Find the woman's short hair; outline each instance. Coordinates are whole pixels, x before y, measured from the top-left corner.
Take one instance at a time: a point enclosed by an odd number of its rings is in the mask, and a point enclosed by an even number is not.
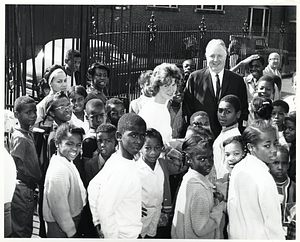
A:
[[[177,85],[182,77],[180,70],[175,64],[163,63],[157,66],[156,66],[151,77],[151,86],[153,91],[152,95],[154,96],[159,92],[160,86],[166,85],[170,85],[172,83],[172,79],[175,78],[175,81]]]

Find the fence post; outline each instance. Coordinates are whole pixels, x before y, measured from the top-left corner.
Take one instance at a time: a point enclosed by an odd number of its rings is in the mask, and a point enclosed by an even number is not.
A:
[[[198,63],[196,63],[196,66],[201,67],[198,69],[202,69],[203,68],[203,64],[204,58],[203,59],[204,53],[204,37],[206,33],[207,29],[205,21],[204,14],[203,16],[200,23],[199,27],[200,35],[200,48],[199,52],[200,55],[198,59]],[[200,60],[200,64],[199,62]]]
[[[155,34],[157,30],[157,27],[155,23],[154,12],[152,12],[150,20],[150,24],[148,25],[149,33],[148,51],[148,61],[147,68],[152,70],[153,68],[154,70],[154,64],[155,40]]]
[[[279,42],[280,56],[280,60],[281,68],[282,68],[281,70],[282,74],[285,70],[284,69],[285,65],[283,65],[283,46],[284,42],[285,28],[283,20],[279,29],[280,35],[281,37]],[[287,61],[286,59],[285,61]]]

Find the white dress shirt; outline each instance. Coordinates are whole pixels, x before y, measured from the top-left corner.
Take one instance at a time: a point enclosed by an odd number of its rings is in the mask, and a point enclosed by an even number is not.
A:
[[[93,222],[95,226],[101,223],[101,229],[104,234],[104,238],[113,238],[136,239],[140,233],[142,228],[141,217],[141,181],[134,160],[129,160],[121,156],[118,150],[116,153],[112,154],[98,174],[90,181],[88,188],[88,198],[93,218]]]
[[[232,171],[229,184],[228,205],[229,225],[228,227],[229,239],[243,239],[276,240],[284,240],[285,238],[281,220],[281,211],[277,188],[274,180],[270,173],[267,165],[255,156],[248,154],[243,160],[236,164]]]
[[[224,72],[224,68],[221,72],[217,73],[212,72],[210,69],[209,69],[211,75],[212,81],[213,86],[215,95],[216,95],[217,88],[216,87],[216,80],[217,82],[216,75],[218,74],[220,82],[220,86],[222,90],[222,84]],[[220,92],[221,94],[221,91]]]

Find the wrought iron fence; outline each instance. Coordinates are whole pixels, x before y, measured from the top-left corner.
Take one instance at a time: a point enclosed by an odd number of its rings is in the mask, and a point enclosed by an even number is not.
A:
[[[46,67],[56,62],[63,65],[66,47],[77,49],[82,53],[81,72],[82,85],[86,85],[86,71],[89,65],[96,61],[105,62],[111,69],[110,81],[107,90],[109,96],[125,97],[129,100],[138,96],[140,91],[136,81],[142,70],[151,69],[162,62],[181,63],[188,58],[194,58],[198,70],[203,66],[205,47],[210,40],[214,38],[223,39],[228,47],[230,35],[243,35],[242,30],[238,32],[211,30],[200,31],[198,26],[174,26],[152,23],[155,27],[150,24],[131,23],[131,11],[129,18],[129,22],[121,20],[117,23],[113,21],[113,11],[105,18],[111,21],[104,22],[99,20],[105,12],[101,12],[94,6],[54,6],[6,5],[5,46],[5,108],[12,108],[14,100],[21,95],[30,95],[39,100],[39,95],[37,91],[37,84],[40,80]],[[296,46],[295,34],[286,33],[285,42]],[[49,61],[44,54],[48,45],[52,45]],[[270,40],[279,39],[279,33],[270,33]],[[67,44],[67,40],[72,41],[71,47]],[[71,20],[66,16],[73,16]],[[38,25],[38,21],[43,22]],[[37,26],[45,26],[43,28]]]

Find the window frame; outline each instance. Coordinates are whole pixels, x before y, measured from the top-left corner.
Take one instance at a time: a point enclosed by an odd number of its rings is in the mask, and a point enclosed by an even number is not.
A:
[[[271,10],[269,7],[257,6],[252,6],[254,7],[250,7],[247,9],[251,11],[250,12],[248,11],[249,30],[250,34],[252,32],[256,32],[258,31],[253,31],[253,13],[255,9],[262,9],[263,11],[263,16],[261,26],[261,32],[259,36],[263,36],[265,37],[269,35],[270,23],[271,14]],[[266,27],[265,24],[266,20],[268,23],[268,25]],[[268,9],[268,16],[266,16],[266,12]]]

